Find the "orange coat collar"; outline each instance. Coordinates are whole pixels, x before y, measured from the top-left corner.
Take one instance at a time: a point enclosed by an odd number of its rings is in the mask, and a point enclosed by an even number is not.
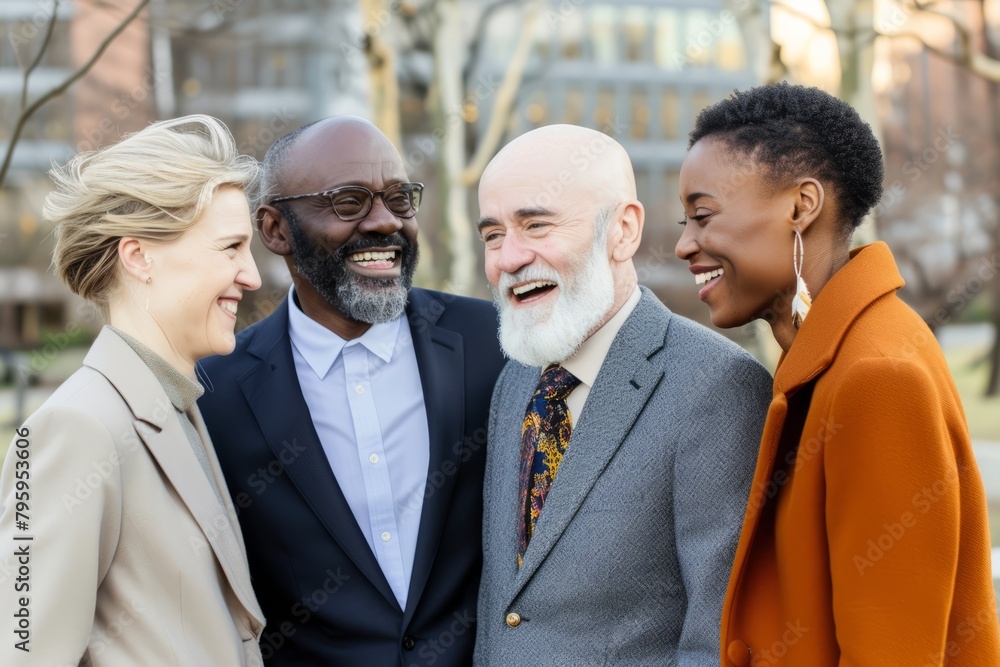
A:
[[[830,365],[844,336],[856,318],[874,301],[901,288],[905,283],[900,274],[888,246],[882,241],[851,250],[849,262],[834,275],[815,298],[811,311],[798,332],[788,353],[782,355],[775,375],[774,394],[788,394],[818,375]]]

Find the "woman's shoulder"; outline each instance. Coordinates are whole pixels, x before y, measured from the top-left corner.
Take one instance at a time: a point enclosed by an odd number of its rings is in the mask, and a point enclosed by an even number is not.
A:
[[[131,426],[130,412],[126,403],[117,390],[105,376],[93,368],[83,366],[75,372],[55,390],[41,406],[28,417],[23,426],[31,431],[87,432],[91,437],[78,439],[82,446],[89,444],[100,447],[97,436],[105,432],[108,441],[113,441],[112,433],[120,432],[123,426]]]

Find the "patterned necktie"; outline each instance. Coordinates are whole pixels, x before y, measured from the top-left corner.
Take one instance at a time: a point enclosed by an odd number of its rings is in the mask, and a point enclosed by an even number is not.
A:
[[[518,566],[522,566],[524,554],[569,442],[572,428],[569,412],[565,399],[581,381],[560,366],[549,366],[543,373],[525,414],[522,429],[521,456],[519,474],[519,494],[521,514],[518,524]]]

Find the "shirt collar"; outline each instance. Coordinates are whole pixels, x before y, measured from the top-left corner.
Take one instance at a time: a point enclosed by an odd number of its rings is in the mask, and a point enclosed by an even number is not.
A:
[[[614,316],[584,342],[574,356],[560,364],[580,380],[582,384],[592,387],[614,340],[619,331],[640,300],[641,293],[637,285],[634,291]]]
[[[398,337],[403,316],[386,323],[374,324],[359,338],[349,341],[336,334],[307,316],[301,309],[295,296],[294,285],[289,290],[289,334],[292,344],[321,380],[325,377],[345,347],[352,345],[361,345],[387,363],[391,361]]]

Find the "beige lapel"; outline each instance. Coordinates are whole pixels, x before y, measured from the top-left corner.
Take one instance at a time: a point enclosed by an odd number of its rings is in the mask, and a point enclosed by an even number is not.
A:
[[[155,375],[125,342],[109,328],[104,327],[83,363],[104,374],[120,393],[136,417],[134,424],[137,432],[169,481],[202,530],[203,536],[192,536],[192,540],[205,539],[211,547],[234,592],[250,616],[262,626],[264,618],[253,592],[242,538],[238,533],[238,525],[234,509],[212,447],[207,448],[213,471],[226,506],[221,505],[193,451],[171,404]],[[200,413],[196,413],[195,426],[205,442],[209,442]]]

